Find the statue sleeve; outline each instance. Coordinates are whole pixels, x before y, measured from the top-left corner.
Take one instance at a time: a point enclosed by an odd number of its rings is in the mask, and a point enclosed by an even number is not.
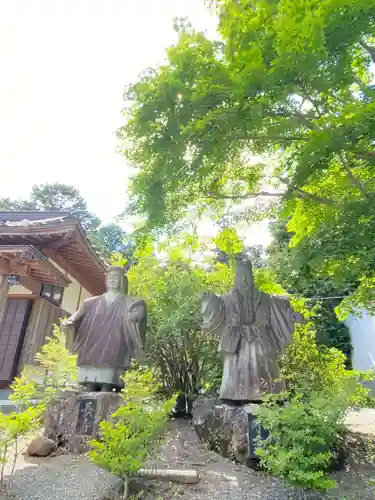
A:
[[[133,316],[133,320],[129,324],[129,331],[131,339],[132,345],[132,349],[135,355],[139,354],[144,347],[146,339],[147,321],[147,308],[146,304],[144,300],[138,300],[129,306],[129,316]]]
[[[201,308],[203,322],[201,326],[202,330],[210,333],[216,331],[221,334],[221,330],[224,325],[226,320],[225,305],[223,298],[209,292],[202,294],[202,310]]]
[[[270,296],[271,310],[271,324],[282,346],[287,345],[291,340],[294,329],[295,323],[299,319],[294,311],[288,298],[275,296]]]
[[[64,320],[61,325],[61,329],[65,336],[66,346],[70,351],[72,350],[76,337],[77,332],[84,316],[86,311],[86,306],[85,302],[81,307],[67,319],[67,324]]]
[[[68,322],[69,320],[75,327],[79,324],[83,317],[85,312],[85,304],[83,304],[80,309],[79,309],[68,318]]]

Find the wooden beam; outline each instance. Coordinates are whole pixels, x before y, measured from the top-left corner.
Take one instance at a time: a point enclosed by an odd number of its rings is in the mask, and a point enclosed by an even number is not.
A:
[[[21,286],[23,286],[31,291],[34,295],[39,296],[40,296],[41,287],[41,283],[37,280],[32,278],[33,277],[28,277],[24,278],[21,278],[20,283]]]
[[[69,264],[63,256],[50,249],[46,248],[44,253],[53,260],[62,268],[66,270],[70,276],[71,276],[89,292],[90,294],[95,295],[104,293],[105,289],[101,290],[99,284],[93,283],[88,280],[86,276],[82,276],[79,271]]]
[[[38,298],[39,298],[39,296],[35,294],[13,294],[9,293],[8,297],[12,299],[23,299],[34,300]]]
[[[3,275],[0,275],[0,328],[2,322],[6,307],[8,297],[9,287],[10,287],[8,282],[7,277],[4,273]]]
[[[52,241],[51,243],[47,243],[46,248],[52,249],[58,251],[59,249],[76,240],[76,228],[68,230],[62,239],[57,241]]]
[[[2,257],[0,257],[0,270],[5,274],[11,274],[12,270],[11,269],[11,264],[9,260]]]

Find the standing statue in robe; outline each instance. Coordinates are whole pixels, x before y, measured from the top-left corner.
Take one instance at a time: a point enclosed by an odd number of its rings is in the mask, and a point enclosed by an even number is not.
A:
[[[142,350],[145,339],[147,322],[147,311],[145,301],[127,296],[128,288],[128,281],[123,268],[112,265],[107,271],[106,280],[107,292],[100,296],[96,296],[85,300],[83,306],[62,324],[62,328],[67,338],[68,347],[77,355],[77,364],[79,368],[78,380],[88,391],[99,390],[106,391],[119,390],[123,385],[121,378],[125,371],[130,365],[132,359]]]
[[[239,403],[260,402],[264,393],[278,393],[284,389],[282,383],[276,381],[279,376],[278,356],[283,352],[286,345],[291,341],[295,322],[303,322],[303,317],[293,311],[290,302],[287,298],[270,295],[255,289],[251,262],[239,258],[236,263],[236,273],[234,287],[229,293],[223,296],[218,296],[209,292],[204,293],[202,297],[202,313],[203,319],[202,330],[209,332],[215,332],[220,336],[219,351],[222,355],[224,364],[222,382],[220,392],[220,399]]]

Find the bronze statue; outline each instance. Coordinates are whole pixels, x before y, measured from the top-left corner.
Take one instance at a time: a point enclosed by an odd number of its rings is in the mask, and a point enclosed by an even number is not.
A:
[[[261,401],[263,393],[279,393],[283,388],[282,384],[277,381],[279,370],[277,359],[291,339],[295,321],[303,322],[303,317],[294,312],[287,298],[270,295],[255,289],[251,262],[238,258],[236,264],[236,273],[234,287],[229,293],[221,297],[209,292],[202,295],[202,312],[203,320],[202,329],[209,332],[216,332],[220,335],[219,351],[222,355],[224,361],[222,382],[220,392],[220,399],[241,403]]]
[[[131,361],[142,349],[145,338],[147,322],[147,311],[145,301],[127,296],[128,288],[128,281],[123,268],[114,266],[108,269],[106,279],[107,292],[100,296],[96,296],[85,300],[83,306],[62,324],[63,330],[67,337],[67,343],[72,352],[77,354],[77,364],[79,368],[79,383],[83,384],[88,391],[97,390],[108,391],[117,390],[123,386],[121,377],[130,365]]]

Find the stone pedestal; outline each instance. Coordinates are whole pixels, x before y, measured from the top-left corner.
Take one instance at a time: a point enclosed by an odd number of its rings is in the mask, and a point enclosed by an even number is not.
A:
[[[54,440],[66,453],[83,453],[89,450],[88,442],[94,438],[98,438],[100,432],[99,425],[101,421],[110,419],[112,414],[124,403],[123,399],[118,393],[112,392],[93,392],[71,391],[64,391],[50,406],[47,411],[45,417],[45,435]]]
[[[257,436],[266,437],[266,432],[257,422],[254,413],[254,409],[259,405],[255,404],[248,404],[241,406],[232,406],[229,404],[225,404],[216,399],[200,400],[195,402],[193,410],[193,424],[200,440],[206,443],[214,450],[224,456],[241,463],[250,466],[256,465],[255,444],[255,440]]]

